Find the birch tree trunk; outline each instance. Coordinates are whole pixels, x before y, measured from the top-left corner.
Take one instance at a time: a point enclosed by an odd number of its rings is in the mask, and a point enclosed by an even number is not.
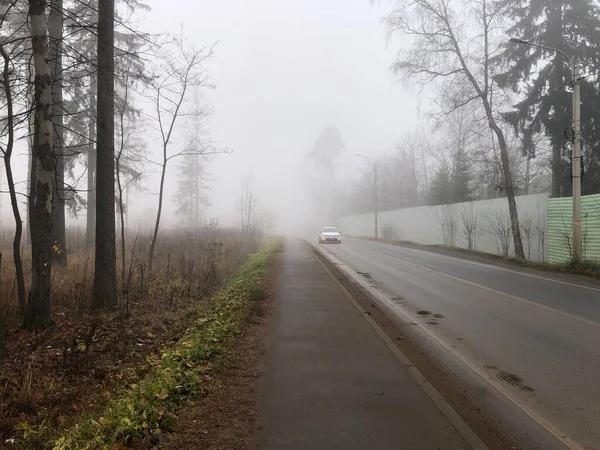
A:
[[[49,21],[49,57],[52,74],[52,118],[54,131],[53,150],[55,157],[55,181],[53,197],[53,217],[52,238],[54,250],[53,254],[54,262],[60,265],[66,265],[67,261],[65,208],[65,196],[66,192],[64,180],[65,176],[65,169],[63,111],[64,111],[63,102],[62,54],[63,50],[63,0],[52,0],[50,4]]]
[[[86,244],[88,248],[94,247],[95,237],[96,211],[96,159],[97,155],[95,142],[96,140],[96,129],[97,105],[96,99],[97,89],[97,76],[93,72],[90,76],[90,88],[89,92],[90,102],[90,115],[88,121],[88,136],[89,142],[87,154],[87,209],[86,232]]]
[[[480,101],[485,113],[489,127],[495,135],[498,141],[503,174],[504,187],[507,194],[515,256],[520,259],[524,259],[524,254],[518,219],[518,214],[505,135],[497,122],[493,105],[493,72],[490,61],[492,54],[490,39],[493,30],[498,26],[495,21],[505,4],[483,0],[475,3],[477,7],[470,11],[479,17],[471,25],[475,38],[467,40],[464,33],[465,22],[458,19],[465,10],[461,8],[461,3],[448,0],[396,0],[395,8],[388,18],[388,27],[392,32],[401,31],[410,36],[413,41],[412,46],[399,52],[399,57],[393,66],[397,72],[402,72],[405,76],[417,78],[423,87],[434,81],[452,83],[460,83],[464,89],[444,100],[450,105],[442,110],[445,114],[459,109],[475,101]]]
[[[32,150],[32,164],[35,168],[35,177],[30,181],[35,187],[35,196],[31,199],[32,269],[32,283],[30,296],[26,311],[25,326],[29,329],[42,329],[51,324],[50,311],[50,298],[52,255],[52,204],[54,188],[53,179],[55,165],[53,151],[53,129],[51,111],[51,87],[52,79],[50,67],[48,63],[48,50],[46,4],[45,0],[29,0],[29,8],[35,77],[34,86],[34,144]]]

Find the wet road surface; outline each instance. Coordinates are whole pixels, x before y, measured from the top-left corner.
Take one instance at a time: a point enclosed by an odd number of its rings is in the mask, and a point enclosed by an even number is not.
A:
[[[271,323],[266,371],[263,381],[261,415],[262,430],[258,448],[278,450],[295,449],[406,449],[449,450],[470,448],[438,407],[409,374],[406,368],[367,321],[317,259],[307,245],[296,239],[287,239],[283,263],[277,286],[275,308]]]
[[[416,249],[365,240],[346,239],[342,245],[320,246],[369,280],[371,284],[412,314],[438,337],[449,344],[479,368],[502,382],[511,393],[554,426],[587,449],[600,449],[600,288],[550,273],[522,273],[517,269],[509,269]]]

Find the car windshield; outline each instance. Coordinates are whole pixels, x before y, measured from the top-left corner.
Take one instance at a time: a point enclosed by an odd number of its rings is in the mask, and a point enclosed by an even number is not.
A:
[[[323,233],[336,233],[338,232],[337,228],[333,227],[324,227],[322,230]]]

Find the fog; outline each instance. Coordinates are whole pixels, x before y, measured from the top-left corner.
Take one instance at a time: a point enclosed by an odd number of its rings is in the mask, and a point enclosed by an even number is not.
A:
[[[215,111],[210,121],[210,133],[219,144],[232,150],[233,154],[216,156],[210,165],[212,206],[206,213],[228,222],[238,220],[235,205],[240,190],[242,174],[251,175],[259,204],[276,212],[280,229],[284,230],[303,219],[307,206],[302,191],[301,168],[314,141],[325,127],[332,125],[338,127],[347,148],[341,164],[347,169],[365,163],[353,157],[356,152],[370,153],[392,147],[401,132],[415,125],[415,102],[393,79],[389,69],[395,51],[387,48],[384,29],[381,24],[382,11],[361,0],[308,1],[300,2],[265,0],[254,2],[235,0],[216,2],[182,2],[181,8],[173,8],[169,1],[151,1],[152,12],[147,17],[149,28],[159,30],[176,29],[181,22],[186,33],[198,44],[208,44],[218,39],[215,57],[207,66],[217,88],[207,96]],[[181,14],[183,8],[189,8],[189,13]],[[352,177],[346,177],[346,182],[351,183]]]
[[[204,134],[214,140],[220,148],[230,149],[232,153],[213,156],[208,164],[210,205],[204,212],[204,218],[217,218],[222,225],[238,225],[237,199],[240,195],[242,178],[251,179],[260,208],[276,214],[278,231],[293,230],[310,215],[309,202],[303,191],[303,167],[308,153],[319,135],[326,127],[333,126],[339,130],[346,148],[336,164],[337,182],[351,185],[366,161],[353,156],[358,152],[368,155],[392,149],[401,134],[417,125],[417,98],[395,81],[390,69],[399,43],[387,41],[381,19],[387,11],[364,0],[309,0],[301,2],[274,0],[226,0],[210,2],[150,0],[151,12],[136,13],[136,28],[151,33],[178,32],[180,26],[190,42],[199,47],[218,42],[213,57],[204,65],[216,89],[203,91],[203,100],[215,111],[206,122]],[[130,227],[138,223],[149,228],[156,208],[159,177],[155,171],[146,175],[142,182],[148,192],[131,194],[129,200]],[[177,183],[178,161],[173,161],[168,170],[164,224],[172,227],[179,222],[172,199]],[[15,165],[20,190],[24,191],[26,160],[22,144]],[[148,152],[159,155],[160,144],[149,131],[145,136]],[[2,195],[3,226],[12,222],[7,195]],[[173,146],[184,144],[182,127],[176,127]],[[85,226],[85,209],[76,221]]]

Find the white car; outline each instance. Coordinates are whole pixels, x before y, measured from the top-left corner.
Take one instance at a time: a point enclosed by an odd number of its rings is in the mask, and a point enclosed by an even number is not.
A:
[[[319,243],[332,243],[341,244],[341,232],[335,227],[322,227],[319,233]]]

